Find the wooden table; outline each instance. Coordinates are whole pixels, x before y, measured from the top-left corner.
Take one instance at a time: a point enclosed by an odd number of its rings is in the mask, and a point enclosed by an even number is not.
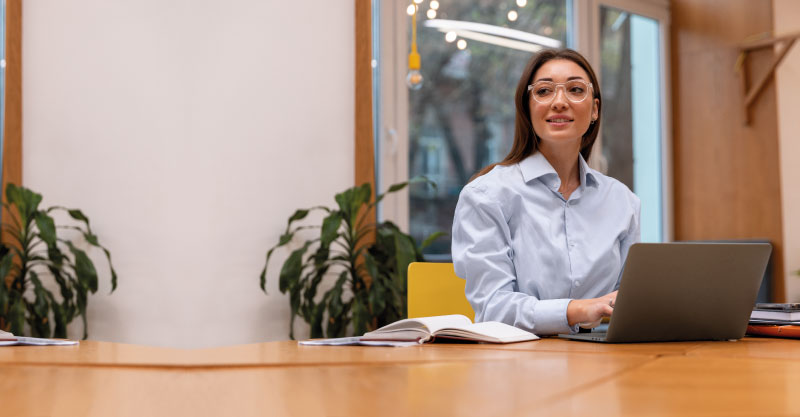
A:
[[[749,338],[734,342],[693,342],[608,345],[547,338],[538,341],[507,345],[467,344],[426,345],[406,348],[300,346],[288,341],[198,350],[180,350],[88,341],[73,347],[1,347],[0,357],[0,415],[7,416],[114,416],[325,415],[331,416],[414,415],[498,416],[529,415],[758,415],[800,415],[800,404],[794,399],[800,391],[800,340]]]

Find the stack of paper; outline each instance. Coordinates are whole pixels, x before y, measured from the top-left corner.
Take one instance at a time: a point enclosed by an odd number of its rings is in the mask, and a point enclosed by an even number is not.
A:
[[[794,303],[760,303],[752,310],[750,321],[751,324],[768,324],[791,325],[800,325],[800,304]]]
[[[71,340],[51,339],[39,338],[16,336],[11,333],[0,330],[0,346],[27,345],[35,346],[54,345],[75,345],[79,342]]]

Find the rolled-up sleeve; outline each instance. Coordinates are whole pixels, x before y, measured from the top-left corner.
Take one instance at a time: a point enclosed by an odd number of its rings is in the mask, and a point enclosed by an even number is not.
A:
[[[452,237],[452,253],[456,274],[466,280],[466,296],[476,313],[476,321],[499,321],[541,335],[576,332],[578,326],[569,326],[566,312],[570,299],[556,299],[540,300],[535,296],[519,292],[513,260],[514,255],[511,243],[511,232],[500,202],[490,197],[478,186],[471,184],[462,190],[455,212]]]

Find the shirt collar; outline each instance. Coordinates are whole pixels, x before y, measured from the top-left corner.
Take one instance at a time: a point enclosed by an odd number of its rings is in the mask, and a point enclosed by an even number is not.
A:
[[[560,182],[557,173],[541,152],[535,152],[526,158],[518,164],[522,173],[523,178],[526,183],[532,180],[539,178],[549,186],[554,186],[558,187]],[[581,187],[598,185],[597,179],[593,171],[588,165],[581,154],[579,152],[579,174],[581,182]]]

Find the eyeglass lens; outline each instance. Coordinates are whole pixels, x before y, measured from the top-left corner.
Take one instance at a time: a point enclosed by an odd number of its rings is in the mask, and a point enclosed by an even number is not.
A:
[[[563,87],[567,99],[573,102],[581,102],[587,97],[589,88],[587,84],[580,80],[573,80],[565,83],[555,83],[547,81],[540,81],[529,87],[532,97],[537,101],[541,103],[549,103],[555,98],[558,87]]]

